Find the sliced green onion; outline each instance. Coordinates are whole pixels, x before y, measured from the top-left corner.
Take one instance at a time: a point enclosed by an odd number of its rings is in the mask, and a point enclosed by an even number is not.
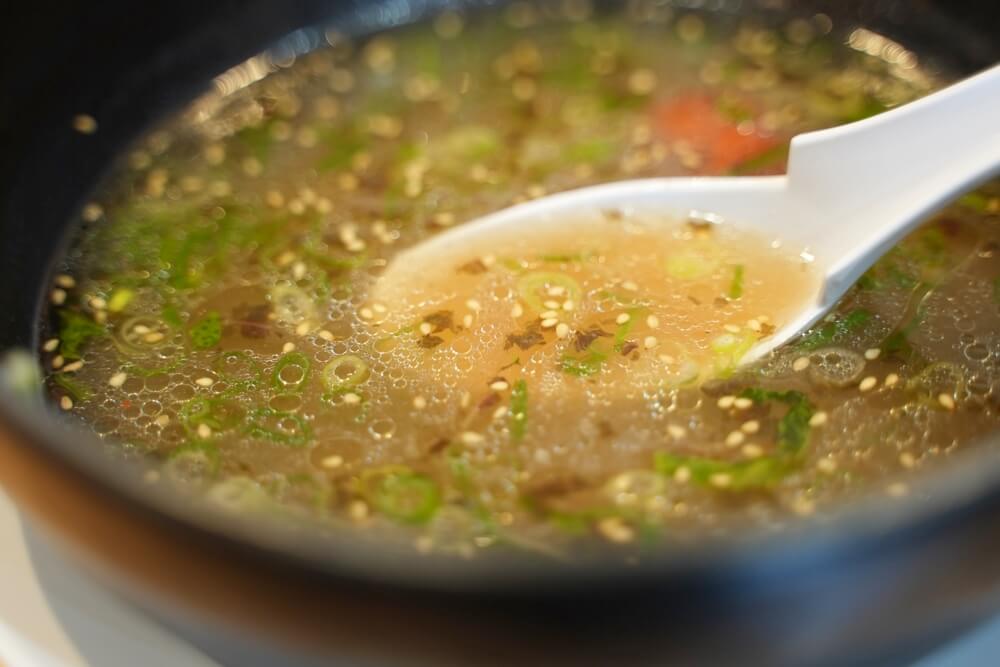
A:
[[[272,372],[272,386],[278,389],[288,391],[301,391],[306,385],[310,373],[311,363],[309,359],[300,352],[293,351],[283,355],[276,364]]]
[[[598,351],[592,350],[577,358],[568,354],[563,356],[560,361],[560,367],[562,372],[579,377],[587,377],[600,372],[607,355]]]
[[[738,334],[725,333],[712,340],[710,344],[710,348],[715,356],[714,360],[715,372],[719,377],[725,377],[731,374],[746,354],[753,346],[757,339],[755,335],[747,329]]]
[[[216,446],[204,440],[183,445],[169,453],[164,469],[165,473],[170,477],[178,481],[192,482],[203,481],[217,475],[220,467],[220,454]]]
[[[243,421],[245,414],[244,408],[234,401],[222,398],[208,398],[196,397],[186,402],[180,412],[181,419],[186,429],[193,435],[197,436],[199,427],[203,425],[207,426],[214,432],[222,432],[232,429]]]
[[[339,394],[357,386],[367,380],[370,374],[369,366],[364,360],[355,355],[343,355],[332,360],[322,370],[322,381],[327,390],[333,394]]]
[[[52,382],[64,390],[75,403],[86,399],[93,395],[92,390],[84,384],[78,380],[72,379],[67,373],[57,373],[52,375]]]
[[[104,335],[106,331],[104,327],[98,324],[85,315],[74,311],[64,309],[59,311],[60,326],[59,333],[60,346],[59,350],[64,359],[69,360],[79,359],[86,344],[93,338]]]
[[[305,290],[293,285],[277,285],[270,290],[270,299],[276,316],[279,321],[291,324],[297,324],[304,321],[316,319],[316,308],[313,300]]]
[[[688,281],[701,279],[710,276],[721,266],[722,258],[718,246],[704,242],[699,244],[697,248],[686,248],[668,257],[665,264],[668,275],[674,278]]]
[[[113,337],[113,341],[118,350],[127,356],[146,355],[168,344],[170,331],[164,322],[156,318],[147,316],[136,316],[128,319],[122,323]]]
[[[219,354],[213,363],[213,371],[232,385],[230,391],[247,391],[258,387],[263,376],[263,370],[260,364],[244,351],[227,351]]]
[[[222,336],[222,322],[220,314],[215,311],[211,311],[189,329],[189,335],[193,346],[197,349],[209,349],[218,345]]]
[[[640,307],[630,308],[625,312],[630,316],[626,321],[618,325],[614,337],[614,350],[618,352],[622,351],[627,337],[633,328],[639,316],[643,313],[645,309]]]
[[[779,451],[784,454],[797,455],[807,446],[810,429],[809,422],[814,413],[814,408],[812,404],[802,392],[792,390],[782,391],[774,391],[755,388],[749,388],[742,391],[741,396],[752,399],[755,403],[763,403],[769,401],[775,401],[788,405],[789,409],[779,422],[777,441]]]
[[[763,457],[756,459],[731,462],[692,456],[679,456],[665,452],[656,452],[654,456],[654,469],[661,474],[670,477],[674,475],[678,469],[684,468],[689,471],[691,480],[698,484],[728,491],[742,491],[773,486],[787,475],[793,469],[787,460],[777,457]]]
[[[428,522],[437,511],[441,503],[440,492],[434,481],[423,475],[411,472],[400,466],[394,466],[387,470],[375,470],[361,480],[365,494],[370,503],[385,516],[404,523],[421,524]]]
[[[538,312],[548,310],[543,306],[544,301],[552,298],[547,294],[547,290],[552,287],[563,287],[567,298],[577,304],[581,302],[582,290],[578,282],[570,276],[563,273],[538,271],[525,274],[518,280],[517,291],[525,303],[531,308]]]
[[[208,501],[227,511],[236,512],[256,512],[268,508],[271,504],[271,500],[261,485],[254,480],[243,476],[234,476],[215,484],[207,491],[206,496]]]
[[[738,299],[742,297],[743,293],[743,289],[745,268],[743,265],[735,265],[733,268],[733,273],[729,289],[727,295],[730,299]]]
[[[250,412],[247,432],[253,437],[269,440],[273,442],[293,447],[301,447],[308,443],[312,436],[310,426],[303,418],[292,413],[278,411],[268,408],[262,408]]]

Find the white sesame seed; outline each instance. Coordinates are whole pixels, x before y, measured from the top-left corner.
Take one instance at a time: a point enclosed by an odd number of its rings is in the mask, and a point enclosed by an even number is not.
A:
[[[674,471],[673,478],[676,482],[681,483],[685,483],[691,479],[691,473],[689,468],[685,466],[680,466]]]
[[[322,466],[328,468],[335,468],[341,466],[343,463],[343,458],[338,455],[330,455],[321,460]]]
[[[474,318],[472,314],[467,314],[463,316],[462,324],[466,328],[471,328],[474,322]]]
[[[760,332],[762,329],[762,325],[758,320],[754,319],[747,320],[747,327],[755,332]]]
[[[200,377],[195,380],[196,384],[202,387],[211,387],[214,383],[214,379],[209,377]]]
[[[108,383],[111,386],[115,388],[120,388],[124,384],[127,379],[127,374],[124,372],[117,372],[109,378]]]
[[[66,411],[73,409],[73,401],[69,396],[63,395],[60,400],[60,408]]]
[[[56,355],[51,361],[51,365],[53,369],[59,369],[64,365],[65,361],[62,355]]]
[[[896,373],[889,373],[886,377],[883,384],[887,387],[891,387],[896,385],[899,381],[899,377]]]
[[[671,364],[675,363],[676,359],[672,355],[666,354],[658,354],[658,359],[662,362],[667,364]]]
[[[476,312],[481,311],[482,307],[479,301],[474,299],[470,299],[466,301],[466,306],[471,310]]]
[[[52,338],[43,343],[43,350],[47,352],[52,352],[56,350],[59,346],[60,342],[58,338]]]
[[[103,214],[103,209],[101,205],[95,202],[91,202],[82,207],[81,216],[86,222],[96,222]]]
[[[60,287],[67,289],[71,289],[75,287],[76,283],[75,279],[71,276],[66,274],[58,274],[54,279],[55,284]]]
[[[881,351],[879,348],[873,348],[867,349],[864,353],[864,357],[868,360],[873,360],[877,359],[880,355]]]
[[[660,322],[657,316],[653,315],[649,315],[646,320],[647,326],[654,329],[659,327]]]
[[[648,336],[644,338],[643,344],[646,349],[653,349],[658,345],[658,341],[656,337],[652,336]]]
[[[461,434],[460,437],[461,442],[466,445],[473,446],[482,444],[485,440],[484,436],[478,433],[471,431],[466,431]]]
[[[912,454],[908,452],[901,453],[899,458],[900,464],[907,468],[911,468],[915,466],[916,460]]]
[[[386,313],[388,309],[385,305],[379,302],[373,302],[372,307],[375,313],[382,314]]]
[[[97,132],[97,120],[92,116],[88,114],[76,114],[72,120],[72,126],[74,130],[82,134],[88,135]]]
[[[289,341],[284,344],[282,348],[282,352],[286,354],[296,349],[295,343]]]
[[[427,400],[422,396],[419,395],[413,398],[412,404],[415,409],[421,410],[427,407]]]
[[[668,433],[673,439],[677,440],[681,439],[685,437],[687,432],[685,428],[674,424],[670,424],[667,428]]]
[[[733,405],[736,409],[741,410],[746,410],[752,407],[754,403],[753,400],[747,397],[737,397],[734,401]]]
[[[541,313],[540,316],[541,319],[545,319],[558,318],[560,313],[556,310],[548,310]]]
[[[826,457],[817,462],[817,468],[821,471],[825,473],[831,473],[835,471],[837,467],[837,463],[833,458]]]
[[[859,391],[866,392],[870,390],[875,387],[878,381],[874,376],[868,376],[861,381],[858,386]]]
[[[372,309],[366,307],[359,310],[359,315],[364,319],[372,319],[374,316]]]
[[[597,527],[598,531],[607,539],[612,542],[619,543],[623,543],[633,541],[635,534],[634,530],[619,517],[606,517],[598,522]]]
[[[827,413],[823,411],[820,411],[813,414],[809,421],[809,425],[813,427],[818,427],[823,425],[827,423],[828,419]]]
[[[422,335],[429,335],[433,330],[433,326],[429,323],[425,322],[420,324],[419,330]]]
[[[356,405],[361,403],[361,397],[357,394],[352,392],[348,392],[343,394],[341,398],[343,403],[346,405]]]
[[[547,309],[551,311],[557,310],[561,308],[561,304],[555,300],[547,300],[543,302],[543,306]]]
[[[741,453],[745,456],[749,458],[755,458],[759,457],[763,455],[763,449],[758,445],[753,443],[749,443],[742,446]]]
[[[559,339],[564,339],[568,337],[570,333],[570,326],[566,323],[560,322],[556,327],[556,334]]]
[[[198,436],[202,439],[209,439],[212,435],[212,431],[211,427],[204,423],[200,423],[197,428],[197,432]]]
[[[569,312],[574,310],[575,306],[574,302],[571,300],[566,300],[562,305],[562,310]]]
[[[727,436],[725,440],[726,446],[731,447],[736,447],[742,444],[745,440],[745,434],[741,431],[731,431]]]
[[[949,394],[945,393],[941,393],[938,397],[938,401],[941,406],[950,411],[955,409],[956,405],[954,398]]]
[[[318,332],[318,336],[322,339],[328,342],[331,342],[336,339],[333,333],[327,330],[323,329]]]
[[[359,521],[366,519],[369,513],[368,504],[360,500],[356,500],[351,502],[348,508],[348,513],[352,520]]]
[[[547,293],[550,296],[554,296],[556,297],[565,295],[565,287],[556,285],[558,286],[553,286],[548,288]]]
[[[165,336],[163,333],[154,331],[145,334],[143,338],[145,342],[152,343],[156,343],[164,340]]]
[[[792,367],[793,371],[800,372],[808,368],[811,363],[809,357],[803,356],[794,360]]]
[[[519,303],[515,303],[511,310],[510,315],[514,318],[518,318],[522,316],[524,312],[523,306]]]
[[[136,334],[140,335],[145,334],[150,332],[152,330],[147,326],[142,324],[138,324],[133,327],[132,331]]]
[[[293,265],[292,270],[292,275],[295,280],[301,280],[306,276],[307,268],[303,262],[299,261]]]
[[[153,422],[162,428],[169,424],[170,420],[169,415],[161,414]]]
[[[494,420],[498,420],[502,418],[508,414],[508,408],[505,406],[498,406],[494,411],[492,417]]]
[[[550,452],[546,449],[539,448],[534,451],[533,457],[537,463],[544,465],[551,463],[551,456]]]
[[[460,406],[463,408],[467,408],[471,403],[471,394],[467,391],[463,391],[460,397]]]
[[[79,370],[83,367],[84,363],[82,360],[78,360],[67,364],[63,367],[63,372],[75,372]]]
[[[760,425],[758,420],[748,420],[741,425],[741,430],[745,433],[750,434],[758,433]]]
[[[508,389],[509,385],[506,381],[502,380],[497,380],[489,385],[490,389],[497,391],[504,391]]]
[[[726,332],[732,333],[738,333],[742,330],[739,326],[732,324],[727,324],[723,327]]]
[[[542,320],[541,324],[542,328],[552,328],[558,324],[558,320],[555,318],[550,318]]]
[[[622,287],[626,290],[631,291],[638,291],[638,285],[634,281],[628,280],[622,283]]]
[[[50,296],[50,301],[55,305],[61,305],[65,302],[67,295],[66,291],[60,288],[56,288],[51,291]]]
[[[303,321],[297,325],[295,330],[297,335],[302,336],[308,334],[311,328],[311,324],[307,321]]]
[[[736,397],[731,395],[727,395],[719,398],[717,402],[717,406],[722,409],[727,409],[732,408],[735,402]]]
[[[616,320],[615,320],[617,324],[621,325],[627,323],[630,319],[630,315],[627,313],[622,313],[617,316]]]
[[[732,476],[727,473],[714,473],[709,478],[710,484],[718,488],[724,488],[729,486],[732,481]]]

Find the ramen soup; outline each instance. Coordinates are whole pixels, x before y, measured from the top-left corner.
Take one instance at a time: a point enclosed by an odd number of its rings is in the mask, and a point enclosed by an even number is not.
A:
[[[405,250],[478,216],[552,192],[617,179],[647,176],[781,173],[792,134],[869,116],[941,85],[909,51],[864,29],[844,37],[822,14],[776,26],[631,3],[623,13],[591,16],[584,2],[540,10],[521,3],[480,15],[442,14],[432,21],[358,41],[327,32],[328,47],[276,63],[262,56],[217,78],[214,90],[135,145],[82,211],[82,228],[54,278],[41,350],[53,400],[118,455],[143,465],[147,483],[179,489],[218,508],[398,540],[419,550],[473,557],[487,550],[523,548],[564,556],[611,548],[633,556],[639,548],[719,533],[735,525],[771,532],[803,516],[825,517],[849,500],[873,494],[890,504],[921,490],[919,470],[941,466],[997,427],[1000,235],[996,187],[967,195],[898,245],[816,327],[751,365],[737,363],[815,296],[824,249],[800,247],[706,215],[674,220],[611,210],[451,246],[433,263],[408,263]],[[101,131],[88,116],[80,116],[77,131]]]

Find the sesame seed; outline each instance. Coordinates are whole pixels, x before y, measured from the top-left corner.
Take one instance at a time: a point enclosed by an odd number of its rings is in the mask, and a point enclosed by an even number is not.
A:
[[[736,447],[742,444],[745,440],[745,436],[743,432],[736,430],[738,431],[733,431],[728,434],[725,440],[726,446],[731,447]]]
[[[195,380],[196,384],[202,387],[211,387],[214,383],[214,379],[209,377],[200,377]]]
[[[556,334],[558,338],[563,339],[568,337],[570,333],[570,328],[568,324],[560,322],[556,327]]]
[[[349,515],[353,521],[361,521],[367,518],[369,511],[368,506],[364,501],[356,500],[350,503],[348,510]]]
[[[508,408],[505,406],[498,406],[494,411],[492,417],[494,420],[498,420],[506,416],[508,412]]]
[[[357,394],[352,392],[348,392],[342,395],[342,402],[346,405],[356,405],[361,403],[361,397]]]
[[[565,287],[561,286],[553,286],[548,288],[547,293],[550,296],[556,296],[556,297],[565,295]]]
[[[598,531],[607,539],[612,542],[619,543],[623,543],[633,541],[635,534],[634,530],[619,517],[606,517],[598,522],[597,527]]]
[[[422,335],[429,335],[433,330],[433,326],[429,323],[425,322],[419,325],[419,330]]]
[[[76,114],[72,120],[72,126],[74,130],[82,134],[90,135],[96,132],[98,127],[96,119],[92,116],[88,114]]]
[[[293,265],[292,270],[293,278],[296,280],[302,280],[305,276],[307,272],[307,267],[303,262],[299,261]]]
[[[555,310],[548,310],[541,313],[540,316],[541,319],[545,319],[558,318],[559,312]]]
[[[490,389],[497,391],[504,391],[508,389],[509,385],[506,381],[502,380],[497,380],[489,385]]]
[[[318,336],[322,339],[326,341],[331,342],[336,338],[333,333],[327,330],[323,329],[318,332]]]
[[[872,348],[864,351],[864,357],[868,360],[873,360],[877,359],[880,355],[881,351],[879,348]]]
[[[626,290],[631,291],[638,291],[638,285],[634,281],[628,280],[622,283],[622,287]]]
[[[514,318],[518,318],[522,316],[524,311],[523,306],[519,303],[515,303],[511,310],[510,315]]]
[[[338,455],[331,455],[322,459],[321,463],[323,467],[330,468],[334,468],[338,467],[343,464],[343,458]]]
[[[74,372],[79,370],[83,367],[84,363],[81,359],[67,364],[63,368],[63,372]]]
[[[289,341],[284,344],[282,348],[282,352],[286,354],[296,349],[295,343]]]
[[[476,312],[481,311],[482,307],[479,301],[474,299],[470,299],[466,301],[466,306],[471,310]]]
[[[729,486],[732,481],[732,476],[727,473],[714,473],[709,478],[710,484],[718,488],[724,488]]]
[[[817,468],[821,471],[825,473],[831,473],[835,471],[837,467],[836,461],[831,458],[827,457],[820,460],[817,464]]]
[[[51,291],[50,296],[50,301],[55,305],[61,305],[65,302],[67,295],[66,291],[60,288],[56,288]]]
[[[363,308],[359,310],[359,315],[364,319],[373,319],[374,315],[373,311],[369,308]]]
[[[901,453],[899,458],[900,464],[907,468],[911,468],[915,466],[916,461],[914,457],[911,453],[907,452]]]
[[[153,422],[162,428],[166,426],[170,421],[170,416],[163,414],[157,417]]]
[[[859,383],[858,387],[861,392],[866,392],[874,388],[878,381],[874,376],[868,376]]]
[[[738,333],[742,330],[739,326],[732,324],[727,324],[723,327],[726,332],[732,333]]]
[[[471,403],[471,394],[467,391],[463,391],[460,397],[460,406],[463,408],[467,408]]]
[[[668,425],[667,430],[670,436],[675,439],[680,439],[684,438],[687,432],[685,428],[678,425],[670,424],[672,425]]]
[[[311,330],[311,324],[307,321],[303,321],[297,325],[296,330],[295,329],[297,335],[302,336],[306,335]]]
[[[65,361],[62,355],[56,355],[51,361],[51,365],[53,369],[59,369],[64,365]]]
[[[733,405],[736,409],[741,410],[747,410],[753,406],[753,400],[747,397],[737,397],[734,401]]]
[[[745,433],[750,434],[758,433],[760,425],[758,420],[748,420],[741,425],[741,430]]]
[[[794,360],[792,367],[793,371],[800,372],[808,368],[811,363],[809,357],[803,356]]]
[[[896,373],[889,373],[886,377],[883,384],[887,387],[891,387],[896,385],[899,381],[899,377]]]
[[[152,343],[156,343],[162,341],[166,336],[161,332],[157,332],[153,331],[155,332],[150,332],[144,335],[145,342]]]
[[[657,316],[653,315],[649,315],[646,320],[647,326],[654,329],[659,327],[660,322]]]
[[[658,341],[656,337],[652,336],[646,336],[643,342],[645,349],[653,349],[658,345]]]
[[[466,328],[470,328],[473,324],[474,318],[471,314],[467,314],[463,316],[462,324]]]
[[[719,398],[717,402],[717,406],[722,409],[727,409],[732,408],[735,402],[736,397],[731,395],[727,395]]]
[[[68,289],[72,289],[76,284],[75,279],[71,276],[64,274],[60,274],[55,277],[54,281],[57,286]]]
[[[944,393],[938,394],[938,401],[941,406],[950,411],[955,409],[956,405],[954,398],[950,394]]]
[[[561,305],[558,301],[552,300],[547,300],[543,302],[543,306],[547,309],[552,310],[556,310],[560,309]]]
[[[427,407],[427,400],[422,396],[419,395],[413,398],[412,404],[415,409],[421,410]]]
[[[675,363],[676,359],[672,356],[668,354],[658,354],[658,359],[662,362],[667,364],[671,364]]]
[[[485,440],[484,436],[476,432],[471,431],[467,431],[460,434],[460,439],[463,444],[471,446],[481,445]]]
[[[567,312],[574,310],[575,306],[574,302],[571,300],[566,300],[562,305],[562,309]]]
[[[95,202],[89,202],[82,208],[81,215],[82,219],[87,222],[97,222],[103,214],[103,209],[101,205]]]
[[[762,325],[758,320],[754,319],[747,320],[747,327],[755,332],[760,332],[762,329]]]
[[[616,323],[620,325],[627,323],[630,319],[630,315],[627,313],[620,313],[616,319]]]
[[[759,457],[763,455],[763,449],[758,445],[753,443],[749,443],[744,445],[741,449],[741,453],[745,456],[749,458],[755,458]]]
[[[66,411],[73,409],[73,401],[69,396],[63,395],[60,400],[60,408]]]
[[[674,471],[673,478],[676,482],[681,483],[685,483],[691,479],[691,473],[689,468],[685,466],[680,466]]]
[[[58,338],[51,338],[46,341],[43,345],[43,350],[47,352],[52,352],[56,350],[59,346],[60,342]]]
[[[124,372],[118,372],[111,376],[108,381],[109,385],[115,388],[120,388],[124,384],[127,379],[127,374]]]
[[[545,465],[551,463],[551,456],[549,451],[545,449],[540,449],[535,450],[533,455],[536,462],[540,464]]]
[[[197,432],[198,436],[202,439],[209,439],[212,435],[212,431],[211,427],[204,423],[201,423],[197,428]]]
[[[558,324],[558,320],[555,318],[549,318],[542,320],[541,325],[544,328],[552,328]]]
[[[813,427],[818,427],[826,424],[828,420],[828,416],[826,412],[819,411],[812,416],[809,421],[809,425]]]

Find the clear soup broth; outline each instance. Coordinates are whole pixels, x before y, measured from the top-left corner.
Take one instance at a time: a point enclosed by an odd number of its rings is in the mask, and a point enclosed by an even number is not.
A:
[[[996,429],[999,204],[996,184],[966,196],[910,236],[868,272],[824,322],[756,363],[739,368],[738,360],[815,294],[818,273],[796,248],[725,223],[641,218],[610,210],[549,230],[457,248],[429,270],[392,263],[404,250],[464,221],[544,194],[611,180],[647,176],[781,173],[791,135],[858,119],[925,94],[941,83],[914,55],[865,30],[843,39],[822,15],[777,26],[694,13],[663,14],[640,1],[617,13],[591,15],[583,2],[541,12],[524,3],[469,18],[450,13],[361,42],[328,31],[329,44],[247,85],[247,67],[219,77],[216,90],[138,142],[82,212],[83,226],[51,289],[52,315],[41,348],[53,401],[108,444],[109,451],[145,465],[148,484],[173,486],[229,511],[301,519],[312,531],[338,526],[406,541],[418,550],[473,556],[486,549],[522,548],[560,557],[608,544],[624,553],[748,525],[766,532],[799,517],[826,516],[851,499],[874,492],[893,503],[920,490],[919,470],[936,467]]]

